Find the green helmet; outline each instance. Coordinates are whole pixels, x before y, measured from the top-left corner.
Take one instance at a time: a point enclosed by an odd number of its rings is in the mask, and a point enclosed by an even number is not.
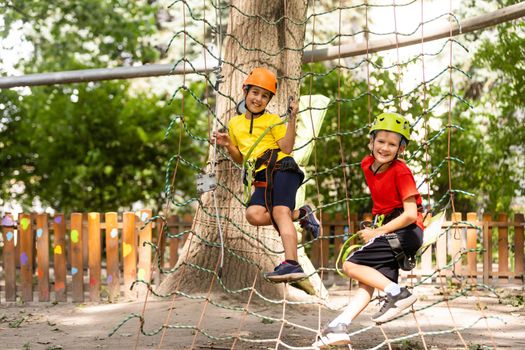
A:
[[[387,112],[389,113],[383,113],[377,116],[370,130],[370,133],[380,130],[384,130],[388,131],[395,132],[401,135],[405,138],[407,142],[410,141],[410,125],[408,121],[401,115],[396,113]]]

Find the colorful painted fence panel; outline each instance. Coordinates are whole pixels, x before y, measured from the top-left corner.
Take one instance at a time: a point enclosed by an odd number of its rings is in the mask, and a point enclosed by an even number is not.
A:
[[[50,218],[47,214],[20,214],[16,219],[6,213],[2,218],[0,289],[0,301],[33,301],[36,292],[38,301],[78,302],[108,300],[113,302],[123,298],[136,298],[144,295],[148,289],[144,283],[137,283],[131,291],[130,287],[136,280],[158,284],[161,280],[153,260],[155,253],[148,241],[160,245],[160,258],[164,268],[174,267],[193,220],[191,215],[169,217],[166,222],[159,219],[152,221],[152,210],[143,210],[136,213],[127,212],[120,215],[116,212],[100,213],[72,213],[69,217],[60,213]],[[474,213],[469,213],[464,217],[459,213],[454,213],[443,223],[442,235],[418,257],[418,264],[414,270],[401,273],[406,280],[412,278],[430,283],[452,276],[472,278],[487,284],[524,283],[524,228],[525,222],[523,214],[516,214],[510,220],[507,214],[498,214],[495,221],[490,214],[480,218]],[[354,213],[348,219],[339,214],[332,218],[327,215],[322,216],[322,232],[320,238],[304,237],[308,253],[313,264],[322,272],[325,283],[345,284],[349,282],[332,271],[343,242],[357,230],[360,221]],[[158,241],[159,233],[163,231],[166,224],[168,233],[178,236]],[[361,243],[357,238],[350,245]],[[372,219],[369,214],[360,219]]]
[[[147,292],[146,284],[139,284],[130,291],[130,287],[136,279],[154,283],[160,281],[159,277],[152,280],[154,249],[147,242],[156,243],[161,228],[158,221],[149,222],[152,216],[151,210],[143,210],[137,213],[129,212],[123,213],[120,218],[116,212],[100,213],[73,213],[68,217],[60,213],[50,218],[47,214],[20,214],[16,219],[9,214],[3,215],[0,251],[2,256],[0,274],[0,301],[16,301],[17,297],[24,301],[33,301],[33,294],[38,291],[38,301],[78,302],[107,300],[113,302],[123,298],[134,298]],[[186,236],[175,239],[169,239],[161,244],[167,253],[162,252],[163,266],[168,268],[175,265],[178,254]],[[170,220],[167,232],[174,234],[187,230],[191,225],[192,216],[185,216],[186,222]]]

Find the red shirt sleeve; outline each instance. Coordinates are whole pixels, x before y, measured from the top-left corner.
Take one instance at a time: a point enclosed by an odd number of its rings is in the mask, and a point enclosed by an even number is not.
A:
[[[396,186],[398,190],[400,196],[401,202],[412,196],[418,196],[419,194],[412,174],[408,171],[402,171],[401,173],[397,174],[396,179]]]

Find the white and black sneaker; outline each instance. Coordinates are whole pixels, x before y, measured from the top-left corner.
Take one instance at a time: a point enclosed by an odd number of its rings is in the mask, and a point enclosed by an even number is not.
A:
[[[332,347],[337,346],[347,345],[351,350],[351,342],[350,337],[347,330],[347,325],[343,323],[340,323],[335,326],[328,326],[323,329],[320,336],[318,336],[317,340],[311,345],[316,349],[327,349]]]
[[[409,292],[405,287],[401,287],[401,292],[397,295],[393,296],[387,293],[386,300],[382,307],[377,313],[372,316],[372,320],[377,323],[382,323],[387,322],[401,315],[403,311],[407,309],[417,301],[417,297]]]

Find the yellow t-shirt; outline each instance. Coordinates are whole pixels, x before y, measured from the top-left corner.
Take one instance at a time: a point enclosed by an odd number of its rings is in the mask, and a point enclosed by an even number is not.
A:
[[[250,118],[246,118],[245,114],[238,115],[231,119],[228,124],[229,134],[232,144],[237,147],[244,158],[262,133],[270,126],[274,125],[271,129],[261,140],[255,147],[250,155],[249,160],[255,160],[260,156],[268,149],[274,149],[279,148],[277,141],[283,138],[286,132],[286,126],[278,115],[266,113],[253,119],[253,129],[252,134],[249,133],[250,127]],[[277,161],[289,155],[279,151]],[[266,166],[262,165],[257,171],[263,170]]]

